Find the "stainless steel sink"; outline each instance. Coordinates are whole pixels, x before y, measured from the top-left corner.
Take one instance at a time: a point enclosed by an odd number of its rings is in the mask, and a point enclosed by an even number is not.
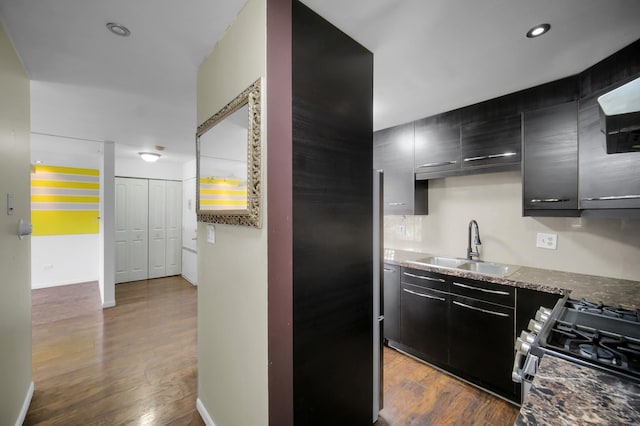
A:
[[[463,270],[489,275],[501,277],[505,277],[510,275],[518,269],[518,266],[507,265],[485,262],[471,261],[467,261],[467,262],[458,266],[457,268]]]
[[[502,277],[507,277],[516,271],[520,267],[512,265],[507,265],[466,259],[437,256],[432,256],[413,261],[417,263],[446,268],[472,272],[480,274]]]
[[[428,257],[415,261],[418,263],[420,263],[437,266],[449,268],[458,268],[462,265],[470,261],[465,259],[453,258],[437,256]]]

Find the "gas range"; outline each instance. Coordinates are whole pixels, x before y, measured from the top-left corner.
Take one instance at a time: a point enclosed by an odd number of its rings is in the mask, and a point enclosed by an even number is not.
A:
[[[640,315],[638,311],[592,303],[584,300],[573,300],[565,298],[559,300],[554,309],[540,308],[535,317],[529,323],[529,330],[522,332],[515,345],[516,353],[512,375],[513,381],[522,383],[523,400],[537,371],[538,359],[548,354],[610,373],[634,382],[640,383]]]

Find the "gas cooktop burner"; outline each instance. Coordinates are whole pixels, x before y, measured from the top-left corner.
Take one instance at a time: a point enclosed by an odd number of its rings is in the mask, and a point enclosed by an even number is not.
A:
[[[616,365],[620,365],[620,363],[614,354],[610,351],[601,347],[587,343],[578,345],[580,355],[605,363],[610,364]]]
[[[627,321],[640,322],[640,315],[638,311],[617,307],[605,306],[601,304],[592,303],[585,300],[577,300],[569,299],[566,304],[570,308],[578,311],[602,315],[607,317],[623,319]]]

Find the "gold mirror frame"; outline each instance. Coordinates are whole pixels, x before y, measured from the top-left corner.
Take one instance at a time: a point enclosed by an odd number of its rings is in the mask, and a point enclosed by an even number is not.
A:
[[[197,161],[196,192],[196,206],[197,218],[199,222],[247,226],[261,228],[261,113],[261,82],[259,78],[251,85],[219,111],[198,126],[196,134],[196,157]],[[200,137],[227,117],[247,104],[248,106],[247,171],[247,210],[224,210],[214,211],[201,209],[200,201],[200,175],[201,157]]]

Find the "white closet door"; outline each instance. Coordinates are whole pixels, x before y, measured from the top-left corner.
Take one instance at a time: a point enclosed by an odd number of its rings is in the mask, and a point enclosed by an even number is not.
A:
[[[144,179],[116,178],[116,225],[116,283],[147,279],[148,273],[148,181]]]
[[[168,181],[166,184],[166,258],[165,263],[167,276],[178,275],[181,273],[182,258],[182,186],[181,182]]]
[[[128,188],[126,180],[121,178],[115,178],[115,241],[116,255],[115,262],[116,266],[115,279],[115,283],[127,282],[129,279],[129,239],[127,215],[127,193]]]
[[[148,264],[149,278],[156,278],[166,276],[166,227],[166,181],[149,180],[149,208],[148,212],[149,222],[149,262]]]

